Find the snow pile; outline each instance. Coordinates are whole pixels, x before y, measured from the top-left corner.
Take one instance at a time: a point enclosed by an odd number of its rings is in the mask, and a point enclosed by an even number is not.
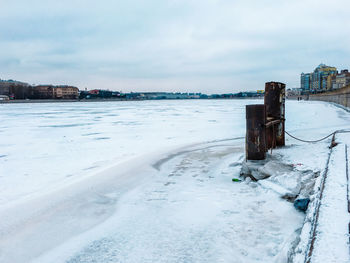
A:
[[[312,230],[312,225],[315,219],[315,213],[320,193],[320,188],[321,180],[320,171],[307,169],[307,168],[302,169],[299,165],[287,164],[283,161],[286,157],[278,154],[274,156],[269,155],[266,160],[258,161],[251,161],[243,162],[240,175],[244,177],[249,181],[252,180],[264,188],[274,191],[282,198],[294,203],[294,206],[300,202],[297,201],[305,201],[305,207],[301,210],[306,211],[304,222],[301,228],[296,230],[290,239],[290,243],[287,249],[287,260],[284,262],[297,263],[303,263],[310,244],[310,234]]]
[[[240,174],[242,176],[258,182],[262,187],[270,189],[276,192],[283,198],[293,202],[297,199],[309,198],[314,192],[315,177],[316,179],[320,172],[307,169],[299,169],[291,164],[287,164],[278,159],[278,155],[276,156],[268,156],[265,160],[259,161],[247,161],[242,163],[242,168]]]
[[[289,147],[287,151],[283,151],[283,148],[277,149],[277,153],[273,156],[269,155],[267,159],[262,161],[249,161],[242,164],[241,176],[246,177],[248,181],[253,181],[260,186],[278,193],[280,197],[292,202],[295,204],[299,201],[307,200],[305,217],[302,227],[296,230],[288,248],[288,263],[304,263],[311,252],[313,262],[348,262],[349,258],[348,253],[348,243],[347,228],[350,217],[347,213],[345,163],[344,153],[340,154],[343,149],[343,144],[338,144],[334,150],[338,156],[332,156],[332,150],[328,149],[327,145],[329,141],[317,146],[324,149],[321,155],[313,159],[316,164],[318,159],[323,158],[324,164],[319,169],[314,165],[311,167],[297,162],[301,160],[296,157],[297,147]],[[323,182],[326,177],[325,189],[322,200],[321,198],[321,191]],[[343,134],[340,141],[348,141]],[[314,236],[316,237],[314,245],[310,245]],[[297,161],[293,165],[287,162],[291,160]],[[326,178],[327,166],[328,168],[328,177]],[[329,164],[327,158],[331,158]],[[324,155],[328,151],[327,157]],[[319,221],[317,219],[319,213]]]

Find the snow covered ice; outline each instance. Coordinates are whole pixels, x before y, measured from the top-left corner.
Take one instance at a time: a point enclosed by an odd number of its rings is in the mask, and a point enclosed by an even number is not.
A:
[[[282,199],[276,191],[252,182],[235,183],[230,180],[234,177],[238,178],[241,164],[244,158],[245,104],[263,103],[256,100],[189,100],[185,101],[102,102],[76,103],[0,104],[0,262],[224,262],[287,262],[287,256],[299,230],[303,225],[305,215],[294,208],[292,203]],[[349,113],[330,104],[318,102],[293,102],[286,105],[287,130],[304,139],[318,138],[340,128],[349,128]],[[279,156],[288,164],[303,164],[299,169],[318,171],[324,168],[328,151],[328,141],[307,146],[287,137],[287,147],[274,151],[273,155]]]
[[[243,103],[215,102],[200,103],[192,101],[144,101],[140,102],[42,103],[38,104],[0,104],[0,131],[1,135],[0,140],[1,147],[0,158],[1,165],[0,204],[4,204],[30,196],[44,189],[55,187],[79,177],[85,177],[135,157],[166,150],[197,142],[241,136],[244,132],[244,114]]]

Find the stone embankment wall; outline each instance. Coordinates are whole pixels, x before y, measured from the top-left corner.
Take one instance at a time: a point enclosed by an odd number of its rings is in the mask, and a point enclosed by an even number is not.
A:
[[[350,108],[350,86],[346,86],[346,87],[336,90],[318,94],[310,94],[309,96],[309,100],[313,100],[326,101],[336,103],[344,106]]]

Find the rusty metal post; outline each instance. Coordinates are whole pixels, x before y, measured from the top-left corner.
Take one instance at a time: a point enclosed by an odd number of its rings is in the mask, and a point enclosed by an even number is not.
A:
[[[270,127],[266,129],[266,133],[267,137],[266,139],[267,143],[267,149],[274,148],[277,146],[284,146],[285,144],[285,83],[275,82],[267,82],[265,85],[265,90],[264,103],[266,107],[266,116],[267,122],[277,120],[282,120],[274,126],[274,128]]]
[[[265,137],[266,139],[265,128],[266,117],[265,110],[265,105],[259,104],[255,105],[247,105],[246,108],[246,160],[261,160],[265,159],[266,155],[266,146]]]

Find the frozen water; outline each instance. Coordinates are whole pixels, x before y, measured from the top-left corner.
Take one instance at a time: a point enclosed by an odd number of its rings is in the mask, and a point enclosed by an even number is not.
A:
[[[108,167],[141,155],[203,141],[236,137],[244,135],[244,104],[257,101],[234,101],[164,101],[120,102],[14,104],[0,104],[0,194],[0,204],[4,204],[30,196],[45,189],[54,187],[80,177],[85,177],[89,174],[94,174]]]
[[[294,209],[292,204],[281,199],[277,193],[250,182],[235,183],[230,180],[237,177],[244,154],[244,142],[245,126],[245,105],[262,102],[247,100],[186,101],[101,102],[79,103],[7,104],[0,104],[0,234],[0,262],[125,262],[286,262],[287,254],[303,221],[304,215]],[[287,129],[300,137],[311,139],[321,137],[339,128],[344,128],[350,123],[349,115],[342,114],[343,110],[326,103],[287,102]],[[287,163],[292,165],[301,164],[298,169],[318,171],[324,167],[329,141],[309,146],[308,151],[300,142],[287,138],[287,147],[273,152]]]
[[[125,262],[231,262],[233,258],[237,262],[267,262],[281,258],[280,262],[285,262],[288,253],[282,249],[289,241],[289,237],[302,222],[304,216],[292,208],[292,204],[278,198],[275,193],[243,183],[232,183],[231,178],[238,175],[239,170],[229,164],[242,159],[243,148],[239,144],[226,142],[205,145],[174,155],[160,166],[158,171],[152,174],[152,180],[143,183],[122,197],[118,204],[116,213],[102,224],[39,258],[37,262]],[[82,242],[83,246],[80,250],[72,249],[76,244]]]

